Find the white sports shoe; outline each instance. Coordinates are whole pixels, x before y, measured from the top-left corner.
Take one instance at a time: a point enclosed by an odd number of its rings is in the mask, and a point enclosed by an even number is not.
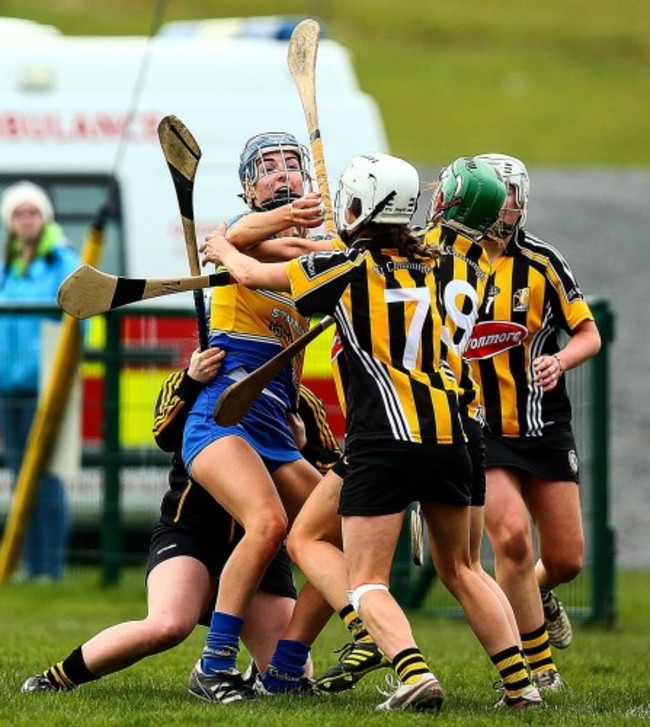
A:
[[[423,675],[419,681],[413,684],[402,684],[390,674],[385,677],[392,691],[380,691],[384,696],[388,696],[387,700],[378,705],[376,709],[380,711],[398,711],[402,710],[423,711],[436,711],[441,708],[443,700],[443,693],[437,678],[431,673]]]
[[[502,696],[494,705],[494,709],[513,709],[534,708],[543,706],[543,700],[536,686],[532,685],[526,688],[522,694],[517,697],[509,697],[505,692]]]

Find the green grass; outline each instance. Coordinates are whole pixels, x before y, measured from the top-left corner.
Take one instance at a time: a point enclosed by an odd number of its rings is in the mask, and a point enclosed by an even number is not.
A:
[[[420,164],[440,164],[461,154],[503,151],[523,157],[530,165],[645,167],[650,166],[650,51],[650,4],[645,0],[515,0],[464,0],[460,3],[381,0],[277,0],[272,5],[262,0],[114,0],[110,3],[76,0],[45,3],[40,0],[0,0],[0,15],[21,16],[53,24],[70,34],[149,34],[156,6],[164,7],[164,20],[275,14],[317,15],[324,21],[330,36],[350,47],[362,88],[376,97],[385,120],[392,151]]]
[[[188,696],[186,688],[187,677],[203,643],[205,630],[199,627],[187,642],[171,651],[149,659],[125,671],[83,687],[70,694],[19,694],[20,684],[28,676],[65,657],[69,651],[101,629],[117,621],[142,617],[145,605],[141,570],[128,570],[121,586],[107,590],[96,585],[96,576],[74,571],[63,585],[6,584],[0,588],[0,620],[4,626],[0,662],[0,725],[147,725],[155,723],[198,726],[220,724],[311,727],[380,724],[430,724],[430,715],[374,714],[373,708],[381,699],[375,688],[383,684],[383,673],[370,674],[352,693],[309,699],[278,698],[229,707],[205,704]],[[490,707],[496,696],[491,687],[496,674],[464,621],[437,619],[421,614],[410,615],[419,643],[443,685],[447,697],[441,718],[446,725],[488,725],[496,722],[565,725],[615,725],[648,723],[650,716],[650,682],[646,671],[650,626],[646,616],[650,582],[649,571],[625,571],[619,574],[619,616],[615,629],[575,624],[574,644],[566,652],[556,652],[557,662],[569,686],[564,692],[550,696],[543,711],[496,715]],[[334,618],[313,648],[317,670],[332,665],[332,650],[345,641],[343,626]]]

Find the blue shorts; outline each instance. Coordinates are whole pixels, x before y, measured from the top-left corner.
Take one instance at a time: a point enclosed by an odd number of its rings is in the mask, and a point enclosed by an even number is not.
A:
[[[189,413],[184,430],[182,454],[184,464],[190,475],[193,460],[206,446],[226,436],[234,435],[246,440],[261,457],[270,473],[283,464],[301,459],[301,455],[296,446],[294,438],[287,422],[287,405],[274,396],[262,393],[238,425],[227,427],[218,425],[213,418],[213,410],[222,392],[234,381],[230,377],[218,375],[215,380],[203,388]]]

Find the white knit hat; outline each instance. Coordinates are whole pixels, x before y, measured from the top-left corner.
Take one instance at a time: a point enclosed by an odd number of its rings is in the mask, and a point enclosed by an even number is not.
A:
[[[42,215],[45,223],[51,222],[54,217],[54,213],[52,204],[47,194],[43,188],[29,181],[20,181],[7,188],[3,194],[0,206],[0,218],[7,229],[10,225],[13,214],[16,208],[21,205],[27,203],[31,204],[38,208]]]

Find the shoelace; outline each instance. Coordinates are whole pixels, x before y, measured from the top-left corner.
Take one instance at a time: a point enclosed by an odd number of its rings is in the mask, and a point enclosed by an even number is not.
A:
[[[375,687],[380,694],[385,697],[390,697],[402,686],[401,682],[392,674],[390,673],[385,675],[385,680],[388,686],[388,690],[383,689],[377,685]]]

